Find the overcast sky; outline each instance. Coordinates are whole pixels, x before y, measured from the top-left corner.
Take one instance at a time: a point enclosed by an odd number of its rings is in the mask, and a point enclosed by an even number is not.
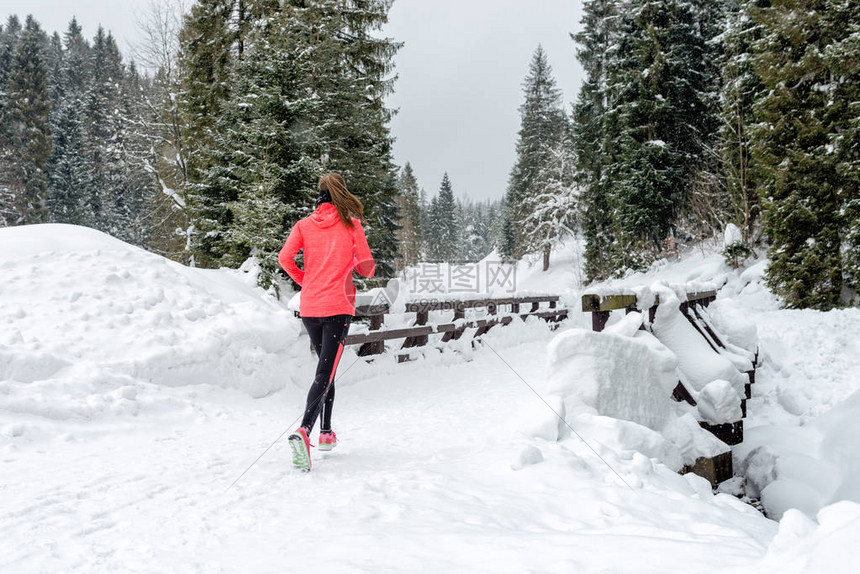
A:
[[[411,162],[420,185],[432,196],[437,191],[445,170],[449,173],[456,195],[480,199],[502,197],[514,159],[523,81],[537,44],[543,44],[568,110],[583,77],[575,55],[575,46],[568,34],[579,29],[582,0],[395,0],[385,34],[405,43],[395,60],[399,78],[388,103],[399,110],[391,125],[396,140],[394,153],[397,164]],[[136,17],[144,11],[150,0],[0,0],[0,17],[16,13],[22,18],[31,12],[49,33],[65,30],[73,15],[77,17],[87,37],[93,37],[99,24],[113,32],[125,54],[137,39]]]

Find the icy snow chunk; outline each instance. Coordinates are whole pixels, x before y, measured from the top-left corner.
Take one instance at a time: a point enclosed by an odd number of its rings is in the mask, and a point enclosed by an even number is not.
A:
[[[539,448],[532,445],[528,445],[521,450],[516,460],[511,465],[512,470],[520,470],[525,467],[539,463],[543,461],[543,455]]]
[[[291,297],[287,305],[287,310],[295,312],[299,312],[300,309],[301,291],[298,291]]]
[[[697,408],[704,421],[714,424],[730,423],[742,419],[741,398],[729,382],[724,380],[715,380],[705,386],[697,397]]]
[[[670,395],[677,382],[675,375],[676,357],[651,335],[643,331],[636,331],[633,337],[609,333],[572,329],[556,336],[548,347],[549,362],[548,366],[550,390],[592,409],[598,414],[637,422],[655,430],[663,426],[669,413]]]
[[[643,314],[638,312],[625,314],[622,319],[605,328],[603,332],[614,334],[626,337],[633,337],[643,324]]]
[[[662,430],[662,434],[677,447],[683,458],[684,464],[693,464],[698,457],[712,457],[730,450],[726,444],[718,439],[711,433],[702,428],[694,417],[688,413],[676,418],[671,418]]]

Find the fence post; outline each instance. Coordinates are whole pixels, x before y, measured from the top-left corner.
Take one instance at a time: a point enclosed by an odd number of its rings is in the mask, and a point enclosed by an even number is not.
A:
[[[422,326],[427,324],[429,315],[429,311],[425,309],[423,310],[418,310],[416,313],[416,325]],[[416,337],[415,338],[415,346],[423,346],[427,345],[429,339],[428,335],[421,335]]]
[[[370,316],[370,330],[375,331],[380,330],[384,321],[384,314],[379,314]],[[383,354],[385,349],[384,340],[369,343],[370,347],[369,354]]]

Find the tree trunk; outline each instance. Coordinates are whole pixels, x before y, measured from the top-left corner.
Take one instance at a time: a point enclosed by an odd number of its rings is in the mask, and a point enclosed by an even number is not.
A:
[[[549,267],[550,257],[550,245],[544,245],[543,254],[543,271],[547,271]]]

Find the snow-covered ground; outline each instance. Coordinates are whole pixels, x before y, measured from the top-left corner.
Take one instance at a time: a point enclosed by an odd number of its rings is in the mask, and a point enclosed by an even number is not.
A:
[[[369,365],[349,352],[342,360],[333,422],[341,443],[332,453],[315,453],[311,474],[294,473],[281,435],[295,426],[315,366],[296,318],[240,272],[187,269],[88,229],[51,225],[0,230],[0,572],[296,572],[310,569],[334,572],[759,572],[857,572],[860,565],[859,451],[860,311],[784,311],[760,283],[762,263],[738,273],[725,268],[719,256],[702,250],[598,289],[632,288],[660,281],[724,285],[717,303],[755,321],[763,362],[748,406],[747,441],[735,455],[782,518],[778,523],[728,493],[713,494],[704,478],[678,475],[662,462],[629,446],[642,429],[602,415],[568,420],[579,435],[545,436],[535,424],[555,417],[529,387],[553,403],[549,343],[559,334],[591,322],[577,311],[556,333],[539,320],[492,330],[474,351],[464,344],[402,364],[385,355]],[[573,306],[581,292],[574,244],[555,254],[550,274],[522,263],[516,272],[522,289],[559,292]]]

